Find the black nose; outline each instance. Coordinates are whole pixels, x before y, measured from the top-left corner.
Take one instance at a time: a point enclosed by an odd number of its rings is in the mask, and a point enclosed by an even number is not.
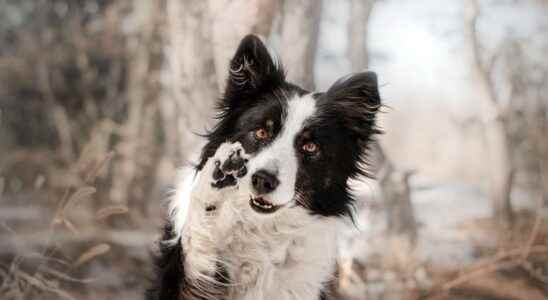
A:
[[[260,194],[267,194],[275,190],[278,185],[279,185],[279,181],[276,176],[272,174],[265,170],[260,170],[252,175],[252,183],[255,190]]]

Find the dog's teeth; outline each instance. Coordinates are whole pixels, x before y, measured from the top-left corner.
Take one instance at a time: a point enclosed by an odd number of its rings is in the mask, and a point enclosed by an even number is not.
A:
[[[253,205],[261,208],[266,210],[270,210],[274,208],[274,205],[269,203],[260,202],[260,201],[254,198],[250,199],[252,200]]]

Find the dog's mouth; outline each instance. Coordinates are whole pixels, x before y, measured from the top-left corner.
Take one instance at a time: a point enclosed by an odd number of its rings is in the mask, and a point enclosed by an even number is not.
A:
[[[282,205],[275,205],[271,202],[266,199],[262,197],[256,197],[250,196],[250,205],[252,209],[259,213],[267,214],[272,213],[278,210],[278,209],[282,207]]]

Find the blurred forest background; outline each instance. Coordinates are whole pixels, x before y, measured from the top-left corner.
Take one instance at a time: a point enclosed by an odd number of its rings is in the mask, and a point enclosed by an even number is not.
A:
[[[202,142],[196,134],[212,125],[213,105],[222,90],[229,60],[241,37],[250,32],[263,36],[282,59],[291,80],[309,89],[326,90],[338,77],[370,68],[378,73],[385,105],[380,124],[385,130],[372,154],[377,181],[363,180],[353,183],[360,196],[357,227],[349,229],[340,242],[339,277],[333,283],[333,298],[358,300],[385,299],[548,299],[548,2],[539,0],[473,0],[451,1],[419,0],[209,0],[32,0],[0,0],[0,299],[140,299],[153,270],[149,258],[165,216],[165,195],[173,184],[176,168],[188,162]]]

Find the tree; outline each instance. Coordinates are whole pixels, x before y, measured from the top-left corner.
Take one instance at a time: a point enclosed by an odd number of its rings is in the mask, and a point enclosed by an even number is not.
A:
[[[189,161],[189,150],[197,147],[198,133],[203,133],[206,128],[211,125],[214,104],[221,95],[228,72],[229,61],[242,37],[250,32],[265,36],[269,33],[277,2],[264,0],[254,1],[229,1],[167,0],[166,8],[167,18],[167,26],[164,51],[165,57],[163,72],[164,93],[160,100],[166,141],[165,159],[163,165],[173,168]]]
[[[548,126],[548,99],[547,95],[548,87],[548,66],[544,58],[544,53],[548,47],[548,39],[539,38],[545,35],[545,28],[539,26],[534,29],[534,34],[526,38],[508,38],[503,47],[504,51],[499,56],[505,67],[506,78],[512,97],[509,102],[508,112],[512,115],[506,118],[513,122],[507,124],[509,132],[511,148],[516,171],[520,178],[516,180],[538,193],[544,199],[544,203],[548,204],[548,141],[545,137]]]
[[[223,91],[228,71],[229,62],[233,55],[241,39],[247,34],[252,33],[265,38],[269,36],[272,26],[273,20],[279,8],[279,0],[259,0],[255,1],[241,0],[209,0],[209,8],[211,15],[213,51],[217,81],[220,91]]]
[[[375,141],[372,145],[370,150],[371,154],[371,162],[381,190],[385,207],[388,234],[394,236],[406,236],[413,244],[417,235],[416,223],[410,198],[409,178],[414,172],[398,170],[383,149],[379,142]],[[367,44],[368,26],[369,20],[375,1],[352,0],[350,8],[350,16],[348,24],[348,55],[353,72],[363,71],[369,68],[369,57]]]
[[[375,0],[351,0],[350,5],[350,17],[348,23],[348,48],[347,50],[349,59],[351,63],[352,72],[358,72],[367,69],[369,65],[369,55],[367,45],[368,30],[367,30],[370,17],[374,4]]]
[[[368,156],[370,172],[375,175],[382,197],[386,219],[386,239],[382,239],[386,246],[381,255],[383,262],[391,266],[405,270],[413,259],[413,250],[417,236],[417,227],[410,196],[409,178],[413,172],[398,170],[383,149],[379,141],[373,141],[370,146]],[[351,0],[350,11],[350,17],[347,24],[348,40],[347,54],[354,73],[369,69],[369,56],[367,44],[367,37],[369,20],[376,0]],[[366,278],[361,278],[364,266],[353,258],[347,261],[341,261],[339,265],[339,284],[337,292],[349,298],[356,299],[363,297],[361,289],[353,291],[347,286],[360,286],[356,283],[360,281],[366,282]]]
[[[166,140],[164,165],[168,166],[172,169],[176,166],[180,166],[189,162],[189,151],[197,147],[198,133],[204,133],[205,128],[212,116],[212,109],[219,94],[213,55],[213,46],[211,42],[211,17],[207,2],[198,0],[167,0],[166,7],[166,26],[164,50],[164,64],[162,72],[163,93],[160,99],[160,107],[164,128],[164,135]]]
[[[297,84],[308,90],[314,90],[314,64],[316,55],[321,9],[321,1],[311,0],[286,0],[282,2],[281,15],[281,55],[283,63],[288,66],[287,73],[288,80]]]
[[[120,142],[116,145],[117,159],[114,164],[110,197],[111,201],[127,205],[129,199],[141,199],[141,211],[146,213],[146,202],[143,196],[146,191],[143,180],[146,178],[144,169],[148,169],[155,163],[150,163],[150,159],[154,155],[146,156],[142,155],[148,145],[154,145],[154,136],[149,128],[154,125],[155,106],[148,101],[151,95],[148,90],[151,68],[151,51],[149,46],[154,39],[156,18],[158,17],[159,8],[156,2],[141,0],[132,3],[132,15],[126,18],[135,20],[133,32],[128,35],[127,45],[138,45],[134,47],[128,47],[128,58],[127,93],[127,119],[121,127]]]
[[[503,226],[511,225],[513,218],[513,213],[510,196],[514,177],[514,167],[508,133],[508,108],[499,98],[493,78],[494,68],[497,57],[496,55],[491,56],[489,60],[484,59],[485,55],[482,51],[477,25],[480,14],[480,8],[477,0],[467,0],[466,5],[464,23],[465,37],[470,51],[472,62],[472,74],[478,85],[479,97],[481,101],[481,113],[487,147],[487,156],[489,167],[489,195],[493,212],[493,218],[496,224]]]

